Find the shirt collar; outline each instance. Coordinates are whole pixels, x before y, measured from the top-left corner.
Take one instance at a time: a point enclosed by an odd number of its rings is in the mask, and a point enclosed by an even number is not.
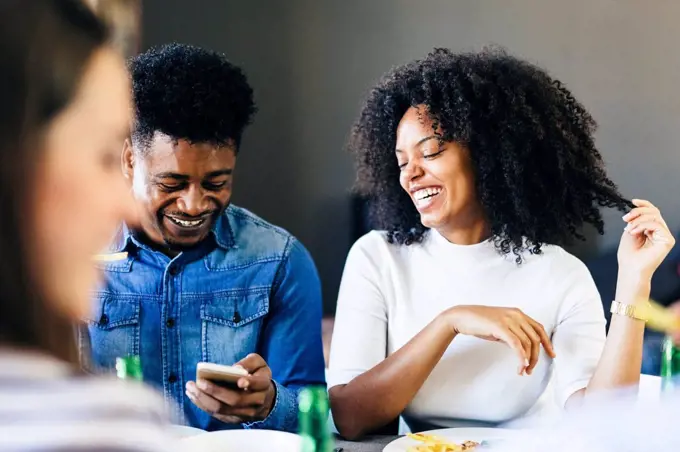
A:
[[[133,237],[127,225],[123,223],[118,229],[109,247],[109,252],[115,253],[120,252],[127,250],[133,239]]]
[[[235,247],[235,242],[232,227],[230,223],[227,208],[219,217],[213,226],[212,231],[217,245],[225,250]]]
[[[222,249],[227,250],[235,246],[234,238],[231,225],[226,210],[217,220],[213,226],[211,232],[217,245]],[[109,252],[113,253],[127,251],[131,245],[137,248],[149,248],[136,238],[127,224],[123,223],[119,228],[109,248]]]

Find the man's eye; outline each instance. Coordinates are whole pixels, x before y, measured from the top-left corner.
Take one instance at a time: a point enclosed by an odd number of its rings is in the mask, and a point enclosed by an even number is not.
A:
[[[178,190],[182,188],[182,184],[173,184],[163,183],[159,183],[158,185],[162,190],[170,192],[170,191],[174,191]]]
[[[223,182],[218,182],[214,183],[210,182],[206,182],[203,184],[204,188],[208,189],[209,190],[218,190],[224,187],[227,183],[227,181],[221,181]]]

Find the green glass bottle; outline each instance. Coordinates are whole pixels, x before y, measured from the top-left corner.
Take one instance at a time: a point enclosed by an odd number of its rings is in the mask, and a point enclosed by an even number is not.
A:
[[[299,433],[302,438],[302,452],[333,452],[334,442],[328,427],[329,404],[326,387],[321,386],[311,386],[303,389],[299,395]]]
[[[676,345],[671,337],[667,336],[664,340],[662,350],[661,370],[662,386],[662,391],[667,391],[676,389],[680,383],[680,348]]]
[[[138,356],[129,356],[125,357],[120,357],[116,359],[116,370],[118,378],[127,380],[142,381],[143,379],[140,357]]]

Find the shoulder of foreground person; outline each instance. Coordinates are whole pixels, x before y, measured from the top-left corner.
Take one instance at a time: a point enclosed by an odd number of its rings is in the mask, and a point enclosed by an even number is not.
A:
[[[73,377],[46,381],[22,380],[0,382],[0,451],[136,451],[143,452],[175,450],[176,446],[172,439],[169,420],[165,412],[163,399],[150,389],[138,384],[104,378],[82,377]]]

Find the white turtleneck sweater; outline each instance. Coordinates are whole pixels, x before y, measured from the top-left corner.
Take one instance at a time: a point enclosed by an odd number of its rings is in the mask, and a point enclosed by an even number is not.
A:
[[[591,276],[583,263],[558,246],[543,246],[541,255],[525,254],[525,261],[519,266],[514,261],[514,255],[503,257],[489,241],[469,246],[454,245],[432,229],[421,243],[408,246],[389,244],[383,233],[373,231],[356,242],[348,256],[340,289],[330,359],[328,387],[345,384],[373,367],[404,345],[445,309],[458,305],[480,305],[518,308],[542,324],[552,339],[557,357],[553,362],[543,350],[532,376],[517,376],[518,357],[507,345],[462,335],[456,337],[404,413],[407,422],[446,427],[465,425],[460,421],[504,422],[520,417],[536,404],[552,376],[558,405],[562,406],[573,393],[587,386],[601,354],[605,339],[605,320],[601,300]]]

